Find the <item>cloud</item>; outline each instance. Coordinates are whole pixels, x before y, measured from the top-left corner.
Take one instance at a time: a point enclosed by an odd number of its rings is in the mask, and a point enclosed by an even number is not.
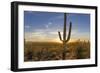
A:
[[[25,29],[28,29],[32,26],[27,25],[25,25]]]
[[[48,26],[48,29],[36,29],[30,32],[25,32],[25,39],[28,41],[38,41],[39,42],[44,41],[42,42],[50,41],[48,42],[52,41],[56,41],[60,42],[58,34],[58,29],[61,33],[62,38],[63,36],[63,29],[59,29],[56,27],[55,29],[51,28]],[[80,32],[80,30],[74,28],[73,30],[72,28],[71,37],[70,41],[81,39],[84,40],[89,40],[90,38],[89,32]],[[66,39],[68,36],[68,31],[69,31],[67,28],[67,32]],[[51,23],[50,22],[50,24],[51,24]],[[56,30],[56,28],[57,28],[57,29]]]
[[[45,24],[46,29],[47,29],[51,27],[53,23],[51,22],[47,22],[49,23]]]
[[[47,23],[50,25],[53,23],[51,22]]]
[[[54,31],[55,32],[48,31],[50,32],[47,32],[43,30],[37,30],[39,31],[31,32],[25,32],[25,39],[28,41],[40,41],[38,42],[44,41],[42,42],[49,41],[49,42],[52,41],[57,41],[59,39],[58,36],[58,32]]]
[[[50,26],[48,24],[44,26],[47,28]]]

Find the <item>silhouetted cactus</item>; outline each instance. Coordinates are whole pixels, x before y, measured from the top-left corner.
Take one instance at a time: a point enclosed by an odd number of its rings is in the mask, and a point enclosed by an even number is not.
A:
[[[66,37],[66,13],[64,13],[64,21],[63,34],[63,38],[62,40],[61,34],[58,30],[58,34],[60,39],[63,43],[63,50],[62,59],[65,60],[66,55],[66,51],[65,47],[66,49],[66,44],[70,39],[71,34],[72,22],[70,22],[69,30],[67,40]]]

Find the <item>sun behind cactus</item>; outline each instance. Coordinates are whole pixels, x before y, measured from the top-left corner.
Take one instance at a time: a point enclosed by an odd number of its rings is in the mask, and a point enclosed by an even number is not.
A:
[[[64,21],[63,34],[63,38],[62,40],[61,34],[58,30],[58,33],[59,37],[63,44],[63,50],[62,55],[62,59],[65,60],[66,54],[66,42],[67,44],[70,39],[71,34],[72,22],[70,22],[69,31],[67,39],[66,38],[66,13],[64,13]]]

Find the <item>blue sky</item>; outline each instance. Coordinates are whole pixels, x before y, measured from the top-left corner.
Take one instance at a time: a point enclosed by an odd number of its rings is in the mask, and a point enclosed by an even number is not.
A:
[[[63,13],[47,12],[40,12],[24,11],[24,23],[25,39],[28,41],[37,41],[42,42],[42,41],[46,42],[44,41],[49,42],[60,42],[58,35],[58,31],[60,31],[62,35],[64,20],[64,15]],[[72,23],[72,27],[71,40],[69,41],[79,40],[77,39],[85,40],[89,40],[90,38],[90,15],[88,14],[83,14],[71,13],[67,13],[67,32],[69,28],[69,24],[70,20]]]

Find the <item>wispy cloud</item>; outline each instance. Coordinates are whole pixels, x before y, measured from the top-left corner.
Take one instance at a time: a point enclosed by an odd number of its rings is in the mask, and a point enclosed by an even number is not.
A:
[[[51,42],[55,41],[56,43],[57,39],[59,42],[58,37],[58,36],[57,32],[48,32],[47,34],[44,32],[36,32],[30,33],[32,32],[27,32],[26,34],[25,32],[25,37],[26,41],[33,41],[44,42],[42,41],[47,42]]]
[[[54,24],[51,22],[49,22],[46,24],[43,25],[48,29]]]
[[[25,25],[25,29],[28,29],[32,26],[27,25]]]
[[[57,13],[41,12],[31,12],[30,10],[28,14],[26,11],[25,18],[25,39],[31,41],[56,41],[54,40],[58,41],[57,40],[59,41],[58,31],[60,31],[63,38],[63,24],[64,22],[63,17],[64,19],[63,13]],[[67,35],[68,33],[69,25],[69,21],[72,21],[72,29],[71,38],[70,42],[71,40],[84,39],[88,39],[90,38],[89,34],[90,36],[89,32],[90,34],[89,27],[90,23],[89,22],[89,15],[85,16],[87,15],[81,14],[68,14],[67,17],[68,17],[67,22],[68,23],[67,26]]]

